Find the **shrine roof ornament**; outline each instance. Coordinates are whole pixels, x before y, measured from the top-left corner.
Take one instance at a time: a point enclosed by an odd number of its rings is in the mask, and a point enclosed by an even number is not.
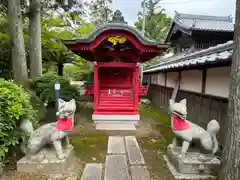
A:
[[[124,17],[123,17],[121,12],[119,11],[121,10],[116,10],[113,15],[112,20],[108,23],[123,23],[127,24],[127,23],[124,19]]]
[[[120,30],[125,31],[135,36],[138,40],[140,42],[144,45],[156,46],[165,48],[169,47],[169,45],[157,42],[158,41],[151,40],[143,36],[140,31],[139,31],[134,27],[131,26],[126,23],[122,14],[118,9],[114,14],[112,19],[110,22],[98,27],[97,29],[90,34],[87,38],[71,40],[65,40],[63,41],[65,45],[76,44],[86,43],[90,43],[94,41],[99,35],[107,31],[118,31]]]

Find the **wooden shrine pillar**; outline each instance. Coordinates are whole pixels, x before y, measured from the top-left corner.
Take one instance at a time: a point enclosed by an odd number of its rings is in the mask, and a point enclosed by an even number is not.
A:
[[[98,81],[99,83],[98,77],[99,79],[98,72],[98,67],[97,62],[94,62],[94,111],[98,110],[96,109],[98,105],[98,101],[99,89],[99,85]]]
[[[134,78],[135,76],[134,83],[135,81],[134,87],[135,85],[134,101],[135,105],[134,103],[135,107],[136,112],[138,110],[138,106],[139,94],[140,87],[139,86],[139,75],[140,71],[139,67],[139,63],[138,63],[135,70],[135,74]]]

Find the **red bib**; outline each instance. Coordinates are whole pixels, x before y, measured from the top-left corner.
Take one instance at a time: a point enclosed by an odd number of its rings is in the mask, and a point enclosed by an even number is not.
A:
[[[173,122],[172,121],[173,130],[180,131],[186,130],[190,128],[190,126],[186,120],[179,118],[181,117],[175,116],[173,116],[171,117]]]
[[[68,118],[67,117],[63,118],[57,118],[57,122],[56,129],[60,131],[71,131],[73,126],[71,125],[73,125],[72,122],[72,118]]]

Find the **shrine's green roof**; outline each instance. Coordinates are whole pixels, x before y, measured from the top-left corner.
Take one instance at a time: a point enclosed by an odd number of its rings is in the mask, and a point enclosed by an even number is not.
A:
[[[135,28],[127,24],[123,23],[108,23],[99,27],[92,33],[86,38],[77,39],[73,40],[64,40],[64,44],[69,44],[86,43],[90,43],[94,41],[100,34],[106,31],[113,30],[121,30],[126,31],[134,35],[142,44],[147,45],[152,45],[164,47],[168,47],[169,45],[157,42],[158,41],[151,40],[143,36],[140,31],[139,31]]]

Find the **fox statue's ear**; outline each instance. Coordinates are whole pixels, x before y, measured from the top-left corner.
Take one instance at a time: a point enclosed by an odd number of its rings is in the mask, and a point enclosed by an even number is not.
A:
[[[64,100],[60,99],[58,99],[58,103],[60,104],[64,104],[66,102]]]
[[[68,102],[71,104],[75,104],[75,99],[73,99]]]
[[[174,100],[170,99],[169,102],[170,105],[174,104]]]
[[[180,101],[180,103],[186,105],[187,101],[188,100],[184,99]]]

